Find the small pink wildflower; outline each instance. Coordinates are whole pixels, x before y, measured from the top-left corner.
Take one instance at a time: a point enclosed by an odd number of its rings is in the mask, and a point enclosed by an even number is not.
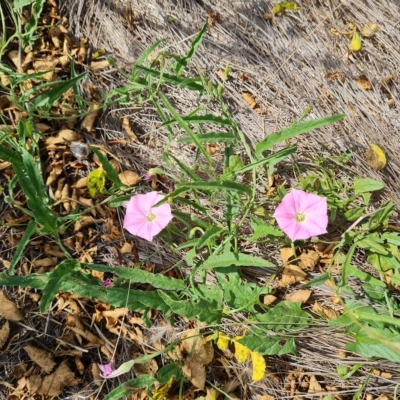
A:
[[[112,287],[113,285],[112,280],[109,278],[106,279],[100,284],[104,287]]]
[[[143,194],[139,194],[134,196],[129,200],[123,224],[123,227],[128,230],[132,234],[138,236],[149,241],[152,241],[153,237],[164,229],[172,219],[171,207],[167,202],[157,207],[153,207],[164,198],[164,196],[154,191]]]
[[[280,228],[292,241],[299,240],[304,240],[327,232],[328,218],[327,199],[314,194],[307,193],[301,190],[292,189],[291,192],[284,196],[281,202],[275,211],[274,215]]]
[[[116,371],[113,367],[112,362],[111,362],[107,364],[98,364],[98,366],[101,372],[100,375],[103,379],[113,378],[126,373],[130,371],[135,361],[133,359],[122,364],[121,365]]]

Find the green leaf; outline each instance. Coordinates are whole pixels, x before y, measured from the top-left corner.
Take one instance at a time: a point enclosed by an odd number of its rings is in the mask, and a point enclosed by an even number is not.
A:
[[[143,375],[137,376],[137,378],[126,381],[122,384],[113,390],[104,397],[104,400],[118,400],[122,398],[127,398],[127,396],[131,394],[137,388],[148,388],[152,387],[156,380],[155,378],[149,375]]]
[[[212,167],[213,163],[205,148],[201,144],[198,139],[196,134],[189,126],[182,116],[176,111],[167,98],[162,92],[159,92],[159,95],[164,104],[175,120],[187,133],[192,139],[200,151],[204,156],[210,166]],[[163,125],[167,124],[165,122]]]
[[[30,238],[35,231],[37,226],[37,222],[35,221],[31,221],[27,226],[23,235],[20,241],[12,258],[8,271],[11,276],[12,274],[13,276],[15,267],[18,263],[24,250],[28,243],[30,239]]]
[[[377,235],[371,235],[373,236],[368,236],[360,240],[356,241],[356,245],[361,248],[369,250],[370,252],[374,252],[380,254],[385,255],[389,254],[388,250],[382,245],[378,243],[378,237],[375,236]]]
[[[196,247],[198,250],[205,246],[205,245],[212,244],[212,240],[216,237],[218,237],[222,235],[228,231],[225,227],[221,228],[216,226],[211,226],[199,239],[198,243],[197,243]]]
[[[43,289],[43,293],[42,297],[40,301],[40,312],[43,313],[49,308],[52,302],[59,291],[64,280],[69,277],[71,272],[76,268],[77,264],[74,260],[66,259],[56,266],[56,267],[48,276],[48,281],[46,285]]]
[[[282,231],[274,227],[260,218],[253,216],[251,216],[251,227],[253,228],[254,232],[252,236],[248,239],[249,241],[254,242],[260,238],[263,237],[268,237],[269,239],[273,239],[279,237],[283,237],[284,235]]]
[[[204,182],[200,181],[198,182],[194,182],[184,183],[176,185],[176,189],[180,191],[179,193],[183,193],[181,190],[185,191],[189,191],[194,189],[203,190],[221,191],[221,190],[230,192],[231,191],[242,193],[251,196],[253,191],[248,186],[234,182],[230,181],[221,181],[223,182],[215,181],[208,181]]]
[[[136,283],[149,284],[156,288],[175,291],[181,291],[185,289],[186,285],[184,281],[179,279],[172,278],[159,274],[154,274],[140,269],[134,268],[130,268],[115,266],[109,266],[96,264],[86,263],[81,263],[80,265],[81,267],[102,272],[110,272],[115,273],[118,277],[131,280],[132,283]]]
[[[275,265],[268,261],[261,258],[242,253],[231,253],[233,252],[219,255],[211,255],[204,263],[201,268],[206,270],[226,267],[230,267],[231,265],[240,266],[263,267],[272,268],[276,268]]]
[[[349,367],[346,365],[337,365],[336,370],[338,375],[340,379],[345,380],[346,380],[352,376],[356,371],[364,365],[365,364],[355,364],[350,370]]]
[[[185,299],[187,300],[176,298],[171,291],[169,294],[163,292],[159,290],[158,292],[161,298],[168,306],[170,310],[174,313],[179,315],[184,316],[190,319],[198,319],[202,322],[210,324],[219,324],[222,318],[222,310],[216,309],[212,301],[200,299],[197,301],[193,301],[190,299]]]
[[[278,305],[268,310],[268,312],[264,314],[258,314],[255,316],[257,321],[263,324],[259,327],[255,326],[253,329],[255,333],[260,334],[268,330],[276,331],[297,330],[307,328],[310,322],[311,316],[301,308],[301,304],[287,301],[281,301]]]
[[[34,289],[38,289],[42,290],[46,285],[48,281],[48,273],[43,274],[31,274],[27,276],[22,276],[0,277],[0,286],[6,286],[13,287],[18,286],[26,288],[26,287],[30,287]]]
[[[356,220],[363,215],[364,211],[364,208],[362,207],[356,207],[358,208],[351,209],[347,211],[346,211],[344,215],[348,222],[349,221],[354,221]]]
[[[291,147],[285,148],[274,153],[269,156],[251,164],[247,165],[239,170],[238,169],[237,174],[245,173],[246,172],[255,168],[268,164],[272,167],[274,166],[281,161],[297,151],[297,146],[293,146]]]
[[[186,88],[190,90],[202,92],[205,90],[199,78],[192,79],[190,80],[185,77],[180,76],[172,75],[142,66],[138,66],[134,69],[145,72],[147,74],[157,78],[162,81],[168,83],[178,86],[182,88]]]
[[[185,172],[188,177],[194,181],[201,181],[201,180],[198,175],[197,175],[187,166],[178,159],[171,155],[169,156],[176,162],[183,172]]]
[[[249,333],[247,335],[239,340],[238,339],[239,343],[247,347],[252,351],[260,353],[262,355],[277,355],[292,354],[296,354],[296,347],[295,343],[294,338],[287,338],[280,336],[261,336]]]
[[[186,123],[197,124],[202,123],[206,123],[215,124],[223,126],[231,126],[231,121],[228,119],[223,118],[212,114],[208,114],[204,115],[192,115],[184,117],[180,117],[180,119]],[[163,126],[168,126],[172,124],[180,122],[176,118],[171,120],[166,121],[161,125]],[[197,137],[202,135],[196,135]],[[192,140],[194,139],[190,136]]]
[[[372,328],[366,325],[363,325],[355,337],[355,343],[350,343],[346,344],[346,349],[353,352],[363,355],[365,357],[383,358],[393,362],[400,363],[400,334],[391,332],[389,329],[380,329]]]
[[[331,124],[340,120],[346,116],[343,114],[338,114],[330,117],[325,118],[316,120],[297,123],[289,127],[284,129],[279,132],[268,135],[265,139],[256,145],[256,154],[260,154],[264,151],[268,150],[278,143],[290,139],[299,135],[324,126]]]
[[[45,92],[39,95],[35,98],[30,100],[31,104],[38,109],[41,109],[48,112],[53,105],[71,88],[72,88],[89,74],[85,72],[76,77],[71,79],[60,84],[55,88]]]
[[[353,244],[348,251],[343,262],[342,267],[342,276],[341,281],[339,287],[343,287],[347,285],[350,274],[351,260],[356,248],[356,244]]]
[[[173,377],[175,377],[175,381],[179,381],[183,378],[183,374],[180,367],[176,364],[173,362],[169,362],[169,363],[160,368],[157,373],[157,380],[161,385],[165,384]]]
[[[175,68],[176,73],[179,75],[181,74],[184,68],[186,68],[186,67],[188,63],[194,56],[203,39],[204,36],[207,31],[208,25],[208,20],[206,20],[201,30],[191,44],[190,48],[186,56],[182,58],[181,59],[177,64]]]
[[[119,177],[117,173],[111,164],[108,160],[106,156],[104,156],[102,152],[95,147],[90,145],[90,149],[95,153],[99,160],[107,176],[113,183],[117,188],[118,189],[124,186]]]
[[[217,143],[228,142],[236,140],[236,136],[234,134],[227,132],[209,132],[211,133],[197,135],[198,138],[200,143]],[[186,136],[178,140],[178,143],[193,143],[192,137]]]
[[[362,179],[358,178],[354,178],[354,183],[352,187],[353,187],[355,194],[361,194],[363,193],[377,191],[382,189],[386,186],[385,185],[384,183],[370,178],[364,178]]]
[[[92,198],[95,198],[101,193],[105,186],[105,176],[104,172],[100,169],[95,169],[89,173],[87,182],[87,186],[89,194]]]

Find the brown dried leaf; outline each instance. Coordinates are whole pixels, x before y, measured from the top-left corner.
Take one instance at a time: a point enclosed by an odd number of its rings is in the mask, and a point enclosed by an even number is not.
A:
[[[158,370],[158,366],[157,362],[153,359],[151,359],[151,360],[145,363],[139,364],[134,364],[133,367],[134,372],[138,375],[143,375],[147,374],[153,376],[153,378],[156,374]],[[134,354],[134,358],[142,356],[142,354]]]
[[[276,296],[269,294],[268,294],[264,296],[263,300],[263,304],[268,305],[272,304],[277,298]]]
[[[132,245],[130,243],[126,242],[125,242],[121,248],[120,250],[121,254],[128,254],[132,253]]]
[[[285,299],[291,302],[297,302],[302,303],[307,302],[312,292],[310,291],[312,290],[298,290],[298,291],[288,294],[285,297]]]
[[[88,344],[83,347],[87,348],[92,347],[97,347],[103,345],[104,341],[89,331],[84,328],[80,321],[78,317],[72,315],[68,315],[67,319],[66,326],[74,332],[77,336],[77,338],[80,343],[82,342],[81,338],[87,339]]]
[[[98,386],[100,387],[102,385],[103,379],[100,375],[100,370],[97,364],[98,363],[92,363],[90,369],[91,375],[92,373],[94,383]]]
[[[299,265],[302,269],[309,270],[314,270],[315,266],[319,263],[320,259],[320,258],[319,254],[315,251],[311,250],[307,252],[309,253],[302,253],[299,257]]]
[[[361,89],[368,90],[372,89],[372,86],[368,79],[365,75],[361,75],[357,78],[356,82],[357,84]]]
[[[74,141],[82,141],[83,139],[82,135],[79,133],[69,129],[63,129],[55,136],[47,137],[45,141],[46,147],[49,149],[56,148],[56,145],[64,145],[69,142]]]
[[[340,313],[328,307],[324,306],[323,306],[317,302],[315,302],[312,309],[315,312],[321,314],[321,313],[327,317],[327,319],[331,320],[335,319],[339,317]]]
[[[97,72],[105,69],[111,66],[107,59],[104,60],[96,61],[92,61],[90,65],[90,67],[93,72]]]
[[[293,254],[293,251],[291,247],[287,247],[289,248],[281,248],[280,251],[281,258],[284,265],[287,265],[288,262],[291,257],[295,256],[295,254]]]
[[[326,74],[324,78],[327,79],[336,79],[342,83],[344,83],[346,78],[343,74],[337,71],[334,72]]]
[[[27,353],[30,359],[40,366],[45,373],[49,374],[52,370],[53,368],[56,364],[53,359],[52,355],[48,352],[44,350],[35,347],[31,345],[27,345],[23,347],[23,348]]]
[[[10,321],[23,321],[24,317],[22,313],[14,302],[10,300],[9,299],[1,289],[0,291],[0,314]]]
[[[88,112],[89,112],[84,118],[81,124],[81,128],[82,130],[86,130],[87,132],[91,132],[93,128],[94,123],[100,111],[100,107],[98,103],[94,103],[89,106]]]
[[[182,367],[182,371],[189,381],[197,388],[204,391],[206,376],[206,372],[205,367],[202,363],[197,360],[193,358],[189,358],[185,360],[185,361]]]
[[[361,33],[362,36],[367,37],[371,37],[375,35],[379,30],[379,28],[377,24],[372,22],[367,22],[363,27]]]
[[[279,285],[282,287],[291,285],[297,282],[303,281],[306,277],[307,275],[301,268],[296,265],[292,265],[290,264],[285,267],[282,273],[282,277],[280,281],[279,280]]]
[[[195,358],[199,362],[207,366],[213,359],[214,355],[214,351],[212,343],[202,336],[199,336],[197,331],[194,329],[185,332],[181,335],[182,339],[183,339],[179,347],[182,352],[188,354],[190,358]]]
[[[130,187],[133,186],[134,186],[141,182],[141,180],[140,176],[136,173],[132,171],[127,171],[124,171],[118,174],[118,176],[123,184]]]
[[[244,92],[243,94],[242,92],[242,97],[247,104],[248,104],[250,108],[254,109],[257,105],[257,102],[254,96],[253,97],[250,93]]]
[[[74,373],[70,369],[68,365],[68,361],[64,360],[56,370],[51,374],[44,377],[41,385],[37,392],[39,394],[50,396],[59,396],[62,392],[65,387],[70,386],[76,386],[80,381],[76,379]]]
[[[311,375],[310,378],[308,393],[315,393],[324,392],[324,391],[321,386],[318,382],[315,376],[316,375]]]
[[[130,122],[128,117],[124,117],[122,121],[122,127],[125,131],[127,134],[129,138],[132,143],[136,141],[137,140],[137,136],[132,129],[130,125]]]
[[[10,331],[10,326],[8,320],[6,320],[4,324],[0,330],[0,349],[4,346],[7,341],[9,337]]]

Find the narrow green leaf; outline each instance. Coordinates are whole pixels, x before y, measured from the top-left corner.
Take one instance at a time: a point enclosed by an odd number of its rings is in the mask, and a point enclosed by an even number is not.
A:
[[[201,180],[198,175],[195,174],[192,169],[187,166],[178,159],[171,155],[169,156],[176,162],[183,172],[185,172],[188,177],[194,181],[201,181]]]
[[[291,126],[280,131],[269,135],[262,141],[256,145],[256,154],[260,154],[264,151],[268,150],[278,143],[295,137],[301,134],[306,133],[310,131],[333,123],[338,121],[344,118],[346,116],[343,114],[338,114],[332,116],[321,119],[310,121],[296,123]]]
[[[266,236],[266,237],[270,238],[283,237],[284,235],[282,231],[274,227],[268,223],[261,219],[254,216],[252,216],[251,219],[252,220],[251,225],[254,231],[253,235],[247,240],[251,241],[255,241],[262,237]]]
[[[368,237],[368,236],[360,240],[359,239],[356,243],[357,246],[363,249],[366,249],[372,252],[379,253],[377,254],[385,255],[389,254],[388,250],[382,245],[377,242],[374,238],[375,237]]]
[[[208,21],[206,20],[201,30],[191,44],[190,48],[186,56],[181,59],[177,64],[175,70],[178,75],[180,75],[189,62],[194,56],[203,39],[204,36],[207,31],[208,25]]]
[[[99,159],[102,166],[107,176],[113,183],[117,188],[120,188],[124,186],[119,177],[117,173],[111,164],[108,160],[107,157],[102,154],[96,147],[92,146],[90,146],[91,149],[96,155]]]
[[[353,244],[349,249],[346,255],[342,265],[342,276],[341,281],[339,287],[343,287],[347,285],[350,274],[350,269],[352,257],[354,253],[356,248],[356,244]]]
[[[76,77],[64,82],[60,84],[55,88],[43,93],[39,95],[35,98],[29,101],[38,109],[42,109],[48,112],[50,109],[62,96],[65,93],[88,75],[88,73],[84,72]]]
[[[0,286],[6,286],[13,287],[18,286],[26,288],[26,287],[30,287],[34,289],[38,289],[42,290],[46,285],[48,281],[48,273],[43,274],[31,274],[27,276],[9,276],[11,277],[3,276],[0,277]]]
[[[202,92],[204,91],[203,85],[198,83],[202,81],[198,78],[190,80],[186,78],[181,76],[172,75],[142,66],[137,66],[136,69],[142,71],[151,76],[158,78],[164,82],[172,84],[180,87],[184,87],[190,90]]]
[[[202,143],[217,143],[230,142],[236,140],[236,136],[234,134],[227,132],[210,132],[210,133],[198,135],[199,142]],[[177,143],[193,143],[193,141],[191,137],[187,136],[184,137],[179,139]]]
[[[137,378],[126,381],[113,390],[104,397],[104,400],[118,400],[122,398],[127,398],[136,388],[141,389],[146,388],[150,388],[156,381],[156,379],[149,375],[145,374],[137,377]]]
[[[206,123],[215,124],[223,126],[231,126],[231,121],[228,119],[223,118],[212,114],[207,114],[205,115],[194,115],[186,116],[184,117],[180,116],[180,119],[186,123],[197,124],[202,123]],[[161,125],[163,126],[168,126],[172,124],[179,123],[178,119],[174,116],[174,119],[166,121]]]
[[[29,241],[37,226],[37,222],[35,221],[31,221],[27,226],[23,235],[20,241],[12,258],[10,266],[8,270],[9,274],[13,276],[15,267],[19,261],[24,250]]]
[[[59,264],[48,276],[48,281],[46,285],[43,289],[43,293],[40,302],[40,312],[43,313],[50,307],[51,303],[61,288],[62,282],[69,276],[71,272],[78,265],[75,261],[70,259],[66,259]]]
[[[355,194],[359,194],[369,192],[371,192],[383,189],[386,185],[382,182],[369,178],[359,179],[361,178],[355,178],[353,187]]]
[[[209,229],[200,237],[196,247],[199,250],[206,245],[210,243],[212,239],[223,234],[224,233],[226,233],[226,229],[225,227],[221,228],[216,226],[211,226],[211,228]]]
[[[252,190],[248,186],[234,182],[230,181],[223,181],[221,182],[217,181],[205,182],[202,181],[198,182],[194,182],[184,183],[176,185],[177,190],[189,191],[194,189],[203,190],[220,191],[220,190],[237,192],[249,195],[250,197],[252,194]]]
[[[236,171],[237,174],[241,174],[261,166],[267,164],[272,164],[274,165],[286,158],[297,150],[297,146],[293,146],[280,150],[273,154],[260,160],[246,166]]]
[[[102,272],[111,272],[122,278],[129,279],[133,283],[151,284],[155,288],[159,288],[167,290],[180,291],[184,290],[186,288],[186,284],[183,280],[171,278],[160,274],[155,274],[147,272],[148,271],[132,268],[121,267],[115,266],[109,266],[96,264],[86,263],[79,264],[83,267]]]
[[[351,264],[348,268],[349,275],[351,275],[360,279],[364,282],[370,283],[378,287],[386,288],[386,284],[380,280],[375,278],[367,273],[358,269],[358,268],[352,265]]]
[[[201,268],[206,270],[227,267],[232,266],[230,265],[240,266],[259,267],[276,268],[275,265],[268,261],[261,258],[241,253],[231,253],[216,255],[212,255],[206,260]]]
[[[161,99],[170,113],[179,124],[188,134],[193,140],[193,141],[204,156],[210,166],[214,165],[210,157],[205,149],[201,144],[198,139],[197,136],[194,131],[190,129],[189,125],[184,120],[178,113],[171,104],[165,95],[161,92],[159,92],[159,95]]]

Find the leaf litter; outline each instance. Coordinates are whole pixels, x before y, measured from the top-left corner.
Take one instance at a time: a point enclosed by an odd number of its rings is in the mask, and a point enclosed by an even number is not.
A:
[[[77,120],[76,97],[72,89],[48,110],[52,116],[70,116],[67,127],[58,127],[59,132],[53,142],[49,135],[44,147],[48,161],[46,184],[56,200],[55,206],[60,215],[69,214],[78,204],[89,209],[90,216],[75,225],[73,239],[65,240],[65,246],[78,249],[80,259],[92,262],[97,256],[97,246],[93,245],[98,237],[92,228],[102,226],[105,217],[112,224],[116,219],[115,213],[109,209],[105,210],[91,199],[87,183],[76,187],[77,182],[85,178],[79,170],[84,168],[86,172],[95,170],[95,163],[81,166],[80,161],[87,159],[74,151],[68,142],[84,145],[88,137],[70,129],[71,133],[65,137],[60,133],[65,129],[73,128]],[[60,25],[49,30],[48,35],[39,41],[38,52],[29,52],[20,59],[15,52],[9,52],[9,57],[20,72],[29,73],[48,71],[44,76],[51,81],[68,72],[70,57],[75,55],[78,64],[86,61],[89,48],[88,39],[80,39],[74,45],[66,23],[63,19]],[[101,303],[61,293],[58,298],[58,313],[64,317],[61,324],[66,331],[64,343],[86,350],[99,347],[106,357],[110,357],[115,347],[100,337],[86,318],[81,321],[76,315],[92,309]],[[76,373],[71,371],[66,359],[52,372],[52,361],[44,367],[44,377],[38,375],[32,368],[21,377],[14,392],[14,397],[37,394],[49,396],[59,396],[65,388],[77,386],[84,378],[86,384],[90,384],[91,377],[86,376],[88,363],[80,358],[74,362]],[[212,343],[200,335],[197,340],[186,339],[181,344],[179,361],[183,362],[185,374],[195,387],[205,388],[206,367],[214,360],[211,356]],[[307,282],[310,271],[324,270],[329,261],[324,264],[318,250],[310,248],[308,252],[296,255],[289,251],[283,262],[285,266],[276,286],[280,289]],[[101,311],[97,323],[107,321],[104,329],[119,337],[129,336],[143,350],[146,340],[145,315],[132,316],[126,309]],[[320,384],[322,378],[305,372],[312,369],[311,364],[300,368],[294,373],[284,374],[288,392],[293,398],[300,393],[334,393],[340,391],[339,387]],[[9,333],[9,321],[21,322],[25,320],[16,304],[5,297],[0,313],[6,320],[0,334],[6,342]],[[51,250],[44,251],[31,265],[41,272],[50,271],[62,258],[62,253],[56,246]],[[112,245],[110,254],[128,254],[119,250],[125,245],[122,233],[117,227],[108,225],[101,234],[105,244],[115,240],[119,241],[119,246]],[[44,359],[52,360],[51,353],[32,346],[25,346],[31,353],[30,360],[40,366]],[[93,137],[99,139],[93,131],[98,114],[94,112],[85,117],[80,127]],[[90,67],[93,72],[100,72],[110,67],[108,61],[91,61]],[[329,319],[330,312],[335,312],[315,301],[313,310]],[[284,14],[282,10],[296,10],[294,3],[280,3],[271,11]],[[139,141],[138,136],[124,119],[124,129],[132,143]],[[7,107],[7,111],[13,113],[13,120],[17,123],[23,116],[11,102]],[[369,38],[378,31],[375,24],[362,29],[362,36]],[[169,380],[156,395],[161,398],[173,387],[173,381]],[[248,359],[242,345],[241,351],[235,351],[236,361],[243,363]],[[264,367],[255,367],[263,362],[252,352],[253,369],[257,372],[262,371]],[[296,290],[292,294],[303,293],[302,302],[308,302],[310,290]],[[352,52],[361,50],[358,38],[353,36]],[[57,6],[52,2],[48,2],[52,8],[47,15],[58,15]],[[42,250],[46,244],[39,237],[33,246]],[[209,398],[218,397],[210,388],[206,388]],[[244,99],[254,110],[259,102],[252,98],[250,104]],[[297,266],[288,262],[293,257],[300,260]],[[193,354],[199,356],[201,362],[194,362]],[[54,127],[41,126],[41,130],[48,131]],[[197,330],[189,330],[190,335],[197,336]],[[5,166],[6,173],[12,178],[12,172]],[[102,76],[105,84],[109,84],[108,77]],[[182,327],[188,325],[188,321],[180,321]],[[263,394],[263,400],[275,397]],[[233,338],[235,350],[240,345]],[[210,26],[220,23],[219,17]],[[34,83],[27,81],[27,90]],[[28,273],[29,268],[26,263],[24,272]],[[49,56],[45,54],[50,49],[53,54]],[[153,142],[149,140],[147,144],[151,147]],[[99,213],[102,218],[94,219]],[[95,364],[90,363],[92,372]],[[151,362],[153,371],[156,365]],[[10,236],[9,241],[16,240]],[[329,252],[325,259],[331,257]],[[127,327],[128,318],[131,325]],[[32,308],[37,301],[31,303]],[[260,372],[256,377],[263,376]]]

